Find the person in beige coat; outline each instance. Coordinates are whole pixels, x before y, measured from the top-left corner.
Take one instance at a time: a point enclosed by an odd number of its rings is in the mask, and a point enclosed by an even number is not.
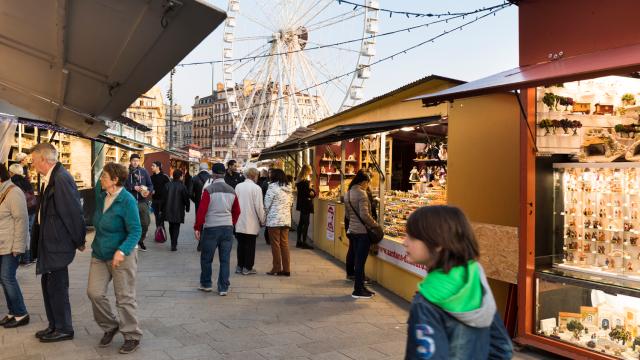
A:
[[[26,309],[22,293],[15,274],[19,264],[19,256],[24,252],[28,235],[28,215],[25,196],[21,189],[11,182],[9,172],[4,164],[0,164],[0,281],[6,300],[9,313],[0,320],[0,325],[6,328],[13,328],[29,324],[29,316]]]

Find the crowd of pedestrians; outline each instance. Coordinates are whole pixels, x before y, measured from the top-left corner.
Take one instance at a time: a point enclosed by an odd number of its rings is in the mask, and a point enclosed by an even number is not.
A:
[[[296,248],[313,249],[307,237],[315,192],[311,184],[311,166],[303,165],[293,185],[293,178],[277,167],[263,171],[248,166],[242,174],[236,161],[201,165],[193,178],[180,168],[165,174],[159,161],[151,164],[152,176],[141,166],[139,155],[132,154],[129,167],[114,163],[105,164],[95,185],[94,235],[86,292],[91,304],[94,320],[104,332],[97,346],[108,347],[119,332],[125,338],[118,351],[127,355],[139,347],[143,335],[137,315],[136,286],[139,250],[146,251],[145,241],[152,208],[158,232],[168,221],[171,251],[177,251],[180,228],[193,200],[196,214],[194,232],[200,254],[200,291],[213,292],[212,265],[217,251],[219,264],[216,292],[225,297],[230,291],[230,263],[233,244],[237,240],[237,275],[257,275],[255,267],[256,238],[265,227],[265,241],[271,246],[272,264],[266,275],[288,277],[292,275],[288,236],[292,226],[293,190],[297,193],[295,207],[300,213],[297,230]],[[84,251],[86,230],[82,205],[74,179],[59,161],[56,147],[44,142],[31,150],[32,167],[41,178],[37,196],[30,182],[25,162],[8,167],[0,163],[0,282],[5,296],[8,312],[0,321],[0,327],[13,328],[28,325],[30,318],[16,275],[20,260],[28,264],[37,259],[36,274],[41,275],[41,287],[48,326],[34,334],[42,343],[73,340],[74,333],[69,296],[69,266],[78,251]],[[409,260],[426,266],[431,274],[419,284],[410,312],[406,358],[463,358],[472,353],[484,358],[507,359],[511,357],[512,346],[500,317],[484,272],[478,261],[478,246],[467,219],[458,208],[446,206],[419,208],[408,218],[405,245]],[[369,188],[370,175],[360,170],[352,180],[344,197],[346,215],[345,222],[349,244],[346,263],[346,277],[354,282],[352,297],[360,299],[372,298],[376,294],[366,287],[365,267],[371,244],[371,228],[379,227],[375,212],[375,201]],[[115,299],[115,313],[107,295],[108,288],[112,282]]]

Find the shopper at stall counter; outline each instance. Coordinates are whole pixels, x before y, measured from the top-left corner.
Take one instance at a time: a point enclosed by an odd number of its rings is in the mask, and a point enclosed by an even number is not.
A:
[[[137,202],[131,193],[122,190],[129,173],[125,166],[115,163],[107,163],[104,167],[100,178],[95,187],[96,205],[93,220],[95,231],[88,279],[87,294],[91,302],[95,321],[105,333],[97,346],[106,347],[110,345],[115,335],[119,332],[123,335],[125,341],[118,351],[123,354],[133,353],[139,346],[142,335],[137,316],[136,287],[138,260],[136,245],[142,231]],[[112,279],[118,317],[114,314],[107,295],[107,288]]]
[[[408,323],[408,334],[405,358],[410,360],[427,359],[512,359],[512,344],[497,310],[495,301],[482,266],[478,263],[479,250],[473,231],[466,217],[459,208],[448,206],[427,206],[418,209],[411,214],[407,221],[404,245],[409,261],[427,266],[428,275],[418,286],[418,290],[412,302]]]
[[[226,172],[224,177],[224,181],[233,188],[235,189],[236,186],[241,183],[245,180],[244,176],[240,173],[240,169],[238,164],[236,160],[231,159],[227,163],[227,167]]]
[[[296,187],[297,193],[296,204],[296,208],[299,212],[299,219],[297,229],[297,238],[296,247],[304,249],[315,249],[312,245],[308,244],[308,231],[310,223],[310,215],[314,213],[313,199],[316,195],[315,190],[311,188],[310,176],[311,174],[311,169],[310,165],[306,164],[302,166],[297,178]]]
[[[45,309],[48,322],[48,327],[36,333],[36,337],[42,342],[55,342],[73,339],[74,333],[69,296],[69,279],[68,266],[74,260],[76,249],[84,251],[86,230],[80,196],[73,178],[60,162],[57,162],[58,152],[56,148],[49,143],[42,143],[35,146],[31,151],[32,163],[35,169],[41,176],[40,204],[33,230],[31,246],[32,254],[37,257],[36,274],[42,274],[41,280]]]
[[[163,204],[164,204],[163,213],[164,218],[169,222],[169,231],[171,242],[171,251],[177,251],[178,240],[181,224],[184,224],[185,212],[189,212],[190,208],[190,200],[189,193],[186,187],[183,183],[183,174],[181,170],[175,169],[172,175],[172,181],[165,185]]]
[[[133,195],[137,202],[138,209],[142,230],[138,245],[141,251],[148,251],[143,241],[145,240],[150,222],[149,206],[147,198],[149,194],[153,193],[154,189],[151,179],[148,173],[144,168],[140,166],[140,155],[135,153],[130,156],[129,174],[125,183],[125,188]]]
[[[150,178],[153,186],[152,205],[156,225],[156,229],[160,228],[164,228],[164,224],[165,220],[162,212],[163,206],[162,202],[165,197],[165,185],[170,182],[170,178],[164,172],[162,168],[162,163],[159,161],[154,161],[151,166],[152,174]]]
[[[283,170],[279,169],[272,169],[271,174],[269,187],[265,196],[264,203],[266,214],[266,224],[272,251],[272,268],[266,275],[286,276],[290,276],[291,272],[290,265],[290,255],[288,241],[288,236],[291,225],[292,189]]]
[[[346,265],[347,273],[347,278],[352,275],[354,276],[354,290],[352,293],[352,298],[371,298],[376,294],[365,287],[365,275],[364,271],[369,252],[370,242],[367,229],[379,226],[372,216],[371,209],[371,205],[366,191],[369,185],[370,178],[364,171],[360,170],[356,174],[350,183],[349,188],[345,200],[345,210],[348,221],[347,237],[349,241],[349,246]]]
[[[28,225],[28,213],[24,194],[21,189],[12,183],[9,172],[4,163],[0,163],[0,282],[6,301],[7,314],[0,321],[0,326],[7,328],[14,328],[27,325],[30,319],[16,275],[20,256],[24,251],[29,234]],[[22,172],[22,167],[17,164],[19,168]]]
[[[194,228],[196,240],[201,244],[201,274],[199,291],[212,292],[212,263],[215,251],[219,251],[220,268],[218,274],[217,289],[220,296],[227,296],[229,289],[230,258],[234,238],[233,230],[240,214],[240,207],[234,189],[224,182],[225,166],[221,163],[215,163],[212,168],[212,174],[213,182],[204,189],[201,202],[197,212],[196,221]]]
[[[256,244],[256,239],[262,225],[265,221],[265,215],[263,199],[261,188],[256,183],[258,176],[258,170],[255,168],[249,168],[245,170],[245,181],[237,185],[235,190],[240,206],[240,215],[235,227],[238,244],[237,251],[237,264],[236,273],[240,273],[244,275],[252,275],[257,273],[254,268]]]

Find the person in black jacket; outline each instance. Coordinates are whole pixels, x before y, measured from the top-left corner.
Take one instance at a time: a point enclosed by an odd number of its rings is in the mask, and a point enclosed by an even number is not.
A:
[[[207,163],[200,163],[200,170],[198,174],[192,178],[192,182],[191,199],[194,202],[195,208],[196,213],[202,196],[202,192],[205,184],[211,177],[209,171],[209,167]]]
[[[313,199],[317,193],[311,187],[310,178],[311,168],[307,163],[301,167],[296,184],[297,194],[296,208],[300,213],[297,230],[297,237],[296,248],[313,249],[314,247],[307,243],[308,236],[308,232],[310,221],[310,214],[314,213],[313,203]]]
[[[263,168],[260,172],[260,176],[258,180],[257,185],[261,188],[263,196],[263,201],[269,186],[270,171]],[[270,245],[270,242],[267,228],[265,227],[264,231],[264,235],[265,241],[267,245]]]
[[[154,192],[153,184],[148,173],[144,168],[140,166],[140,155],[135,153],[130,156],[129,174],[125,183],[125,187],[134,197],[137,200],[139,213],[142,229],[142,233],[138,245],[141,251],[148,251],[143,241],[145,240],[150,222],[149,205],[147,199],[148,195]]]
[[[240,172],[240,170],[237,161],[232,159],[227,162],[227,167],[226,172],[224,178],[225,182],[233,188],[235,189],[236,186],[241,183],[245,180],[244,176]]]
[[[180,225],[184,223],[185,213],[190,211],[190,203],[189,194],[186,187],[182,182],[182,178],[183,174],[181,170],[177,169],[173,171],[173,181],[172,181],[165,185],[164,197],[163,201],[164,207],[163,209],[164,217],[169,223],[169,231],[171,239],[171,251],[177,251],[177,243],[179,235]]]
[[[76,249],[83,251],[85,247],[85,236],[86,232],[82,206],[80,200],[80,196],[73,178],[61,163],[57,162],[58,153],[55,147],[48,143],[42,143],[35,146],[32,150],[32,160],[34,168],[42,177],[42,184],[40,194],[40,205],[33,231],[31,248],[33,255],[37,257],[36,274],[42,274],[41,282],[46,314],[48,321],[48,327],[36,333],[36,337],[42,342],[54,342],[73,339],[74,333],[72,322],[69,298],[69,282],[68,265],[74,260]]]
[[[154,161],[151,166],[151,170],[153,174],[151,177],[151,182],[152,182],[154,191],[152,197],[152,206],[156,223],[156,228],[164,228],[164,220],[162,211],[163,205],[162,200],[165,194],[165,185],[170,182],[169,177],[163,172],[162,167],[162,163],[159,161]]]

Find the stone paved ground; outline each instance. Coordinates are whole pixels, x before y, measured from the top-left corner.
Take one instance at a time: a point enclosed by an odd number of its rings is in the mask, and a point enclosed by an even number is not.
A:
[[[376,286],[377,296],[371,300],[353,300],[350,296],[351,284],[345,281],[342,266],[319,251],[303,251],[292,248],[292,278],[266,276],[264,272],[270,270],[271,254],[263,239],[258,240],[256,263],[259,274],[251,276],[232,275],[230,292],[227,297],[197,291],[199,271],[199,259],[190,225],[194,222],[192,212],[183,226],[177,253],[170,253],[168,244],[156,244],[148,240],[150,252],[139,253],[138,290],[139,316],[144,335],[140,349],[132,355],[119,355],[117,351],[123,339],[119,334],[109,348],[96,347],[103,331],[94,323],[90,304],[85,294],[90,252],[80,253],[70,268],[70,293],[75,331],[75,340],[54,344],[42,344],[32,335],[38,330],[46,327],[41,291],[34,267],[20,268],[18,276],[32,320],[30,325],[16,329],[0,329],[0,359],[22,360],[39,359],[151,359],[155,360],[208,359],[402,359],[404,355],[405,331],[408,303]],[[0,314],[6,313],[5,301],[0,301]],[[518,358],[533,359],[541,356],[522,354]],[[235,269],[235,244],[232,263]]]

